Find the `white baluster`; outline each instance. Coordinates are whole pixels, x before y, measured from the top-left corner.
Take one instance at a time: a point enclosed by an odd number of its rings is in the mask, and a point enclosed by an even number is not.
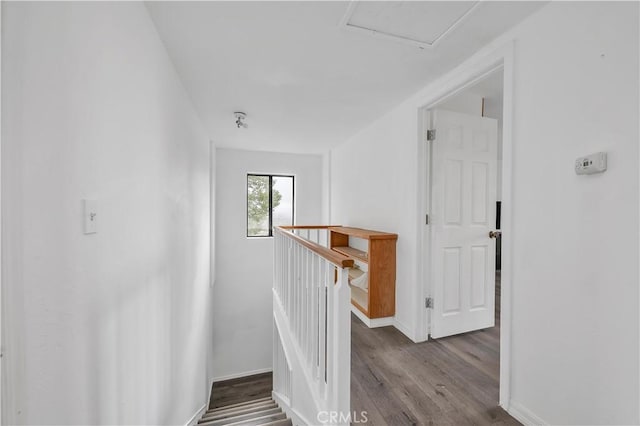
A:
[[[332,388],[333,398],[333,405],[337,411],[342,412],[346,415],[350,409],[350,362],[351,356],[350,335],[351,325],[350,302],[350,289],[348,285],[348,269],[344,268],[338,268],[338,279],[336,284],[332,289],[334,305],[331,312],[333,320],[332,341],[332,349],[331,362],[333,377],[332,375],[333,384]]]
[[[306,336],[307,308],[307,275],[308,257],[309,251],[304,247],[302,257],[302,261],[303,265],[301,277],[301,292],[302,296],[301,301],[301,312],[302,312],[300,324],[300,338],[299,342],[302,352],[306,359]]]
[[[314,377],[319,378],[319,349],[320,329],[319,331],[322,306],[320,296],[320,291],[322,288],[322,258],[317,256],[315,264],[315,275],[316,273],[314,284],[314,295],[316,299],[315,307],[314,320],[315,325],[314,326]]]
[[[325,260],[322,261],[322,279],[320,289],[320,321],[319,328],[320,332],[319,347],[319,391],[322,396],[326,396],[326,366],[327,342],[326,325],[328,320],[327,316],[328,306],[326,293],[328,282],[329,272],[332,268],[331,264]]]
[[[307,356],[307,368],[311,369],[312,361],[312,339],[313,309],[313,270],[314,258],[315,256],[313,252],[309,251],[310,255],[308,259],[307,288],[307,310],[306,333],[305,344]]]
[[[287,291],[288,295],[287,297],[288,301],[286,311],[287,316],[290,321],[292,317],[294,298],[294,289],[293,281],[294,283],[295,265],[295,247],[293,242],[289,240],[288,259],[288,270]]]
[[[274,376],[274,390],[292,407],[294,389],[299,389],[296,383],[306,377],[313,382],[308,385],[315,387],[314,396],[318,406],[347,413],[350,407],[350,290],[348,286],[348,269],[335,265],[314,250],[293,238],[292,234],[300,235],[317,244],[323,241],[328,242],[327,230],[311,229],[284,232],[277,228],[274,234],[274,304],[274,318],[273,360]],[[291,370],[292,365],[308,371],[304,373]],[[287,356],[292,356],[298,360],[291,365]],[[278,330],[278,324],[284,328]]]
[[[304,290],[304,298],[303,302],[304,310],[304,316],[302,320],[302,351],[305,357],[306,362],[309,358],[309,354],[307,346],[307,342],[309,338],[308,328],[309,326],[309,263],[310,265],[309,259],[311,255],[311,250],[305,249],[304,258],[304,282],[303,286]],[[305,367],[307,367],[306,363],[305,361]]]
[[[316,342],[315,338],[316,334],[315,331],[317,328],[317,300],[316,285],[317,279],[316,275],[317,271],[317,255],[313,254],[311,261],[310,287],[310,302],[311,308],[309,314],[310,318],[309,327],[309,346],[308,350],[309,354],[308,362],[308,366],[314,374],[316,365]]]

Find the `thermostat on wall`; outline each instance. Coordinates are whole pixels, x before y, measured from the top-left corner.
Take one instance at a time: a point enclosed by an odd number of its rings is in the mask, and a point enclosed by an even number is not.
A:
[[[577,175],[592,174],[599,173],[603,172],[607,170],[607,152],[600,152],[593,154],[587,156],[576,159],[575,166],[575,170]]]

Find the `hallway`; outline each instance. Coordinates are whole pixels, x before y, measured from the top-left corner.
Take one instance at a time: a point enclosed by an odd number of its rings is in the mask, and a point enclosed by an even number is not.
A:
[[[393,327],[369,329],[353,316],[352,321],[352,372],[351,395],[352,410],[357,413],[367,411],[370,425],[399,425],[422,424],[446,425],[485,424],[519,424],[497,405],[498,398],[499,346],[498,327],[418,344],[412,342]]]
[[[640,1],[631,1],[212,1],[53,2],[1,1],[0,228],[0,425],[193,425],[277,409],[296,425],[364,423],[390,426],[414,424],[640,425]],[[505,293],[502,324],[491,325],[493,238],[502,232]],[[351,312],[368,324],[390,326],[369,330]],[[428,328],[438,339],[424,342]],[[501,226],[494,225],[499,201]]]
[[[520,424],[497,405],[499,390],[499,300],[500,294],[499,275],[496,277],[496,327],[416,344],[393,327],[370,329],[352,315],[352,365],[351,398],[352,411],[356,413],[367,411],[368,425],[429,425],[468,425],[472,424],[515,425]]]

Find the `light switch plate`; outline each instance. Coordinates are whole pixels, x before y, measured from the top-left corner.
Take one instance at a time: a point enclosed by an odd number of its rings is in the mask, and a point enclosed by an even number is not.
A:
[[[83,202],[84,231],[84,234],[90,234],[97,233],[97,218],[98,220],[97,204],[96,200],[92,200],[84,199]]]
[[[599,152],[583,157],[579,157],[575,162],[575,170],[576,174],[581,175],[601,173],[607,170],[607,152]]]

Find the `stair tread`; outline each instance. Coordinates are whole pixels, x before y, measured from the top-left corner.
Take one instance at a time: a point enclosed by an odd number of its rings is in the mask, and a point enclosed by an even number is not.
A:
[[[256,418],[248,420],[243,420],[239,422],[233,423],[226,423],[225,426],[255,426],[271,422],[278,420],[285,419],[287,415],[283,412],[277,414],[261,417]]]
[[[213,413],[232,410],[239,409],[262,404],[267,404],[273,402],[273,399],[269,398],[268,399],[264,399],[252,401],[248,401],[240,404],[235,404],[227,406],[218,407],[214,409],[208,409],[207,412],[209,413]]]
[[[273,401],[266,401],[264,402],[250,405],[246,406],[233,408],[225,410],[221,410],[213,412],[206,412],[202,417],[202,419],[207,419],[217,417],[226,416],[249,412],[273,407],[278,405]]]
[[[260,398],[239,403],[231,404],[223,406],[210,409],[207,411],[213,411],[226,409],[233,408],[246,405],[257,403],[259,402],[272,400],[272,397],[263,397],[265,398]]]
[[[292,422],[291,419],[287,418],[283,419],[282,419],[267,423],[262,424],[259,426],[292,426]]]
[[[283,412],[278,406],[264,410],[241,414],[229,417],[225,417],[214,419],[207,419],[198,425],[206,425],[215,426],[232,423],[236,423],[242,420],[251,420],[255,418],[265,417],[265,416],[278,414]]]
[[[270,401],[265,401],[257,403],[252,404],[248,404],[244,406],[230,408],[222,410],[216,410],[214,411],[210,410],[205,413],[205,415],[214,415],[236,411],[247,409],[250,409],[256,407],[266,406],[276,404],[276,402],[272,400],[268,400]]]

